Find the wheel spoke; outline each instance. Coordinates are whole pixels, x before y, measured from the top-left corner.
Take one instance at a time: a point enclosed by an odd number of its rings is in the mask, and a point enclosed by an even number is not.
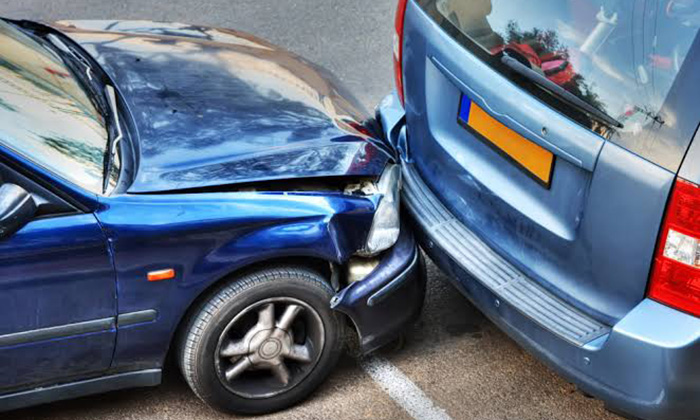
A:
[[[225,371],[225,376],[228,381],[230,381],[238,376],[253,365],[248,358],[249,357],[244,357],[239,361]]]
[[[275,327],[274,304],[270,302],[261,308],[258,314],[258,327],[261,329],[271,329]]]
[[[312,361],[312,352],[309,344],[308,343],[305,345],[296,345],[298,344],[293,345],[286,357],[292,360],[300,362],[308,363]]]
[[[290,377],[290,373],[288,369],[284,363],[275,366],[271,368],[273,374],[282,384],[286,386],[289,382]]]
[[[248,348],[242,340],[236,341],[231,340],[224,346],[223,346],[220,352],[220,356],[226,358],[241,356],[248,354]]]
[[[277,324],[277,328],[288,331],[291,325],[296,317],[303,309],[300,305],[289,304]]]

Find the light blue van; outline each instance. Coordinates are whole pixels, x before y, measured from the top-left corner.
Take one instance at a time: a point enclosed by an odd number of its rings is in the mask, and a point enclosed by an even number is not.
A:
[[[693,142],[700,118],[700,0],[400,0],[398,8],[394,49],[397,93],[382,101],[377,112],[386,134],[399,151],[403,165],[403,204],[414,221],[423,249],[454,281],[455,285],[511,337],[586,392],[604,401],[615,412],[642,419],[700,419],[700,142]]]

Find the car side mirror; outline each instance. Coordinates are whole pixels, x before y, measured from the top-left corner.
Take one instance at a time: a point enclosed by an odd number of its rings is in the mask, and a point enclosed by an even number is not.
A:
[[[0,188],[0,240],[9,237],[32,220],[36,213],[37,207],[32,195],[21,187],[14,184],[3,184]]]

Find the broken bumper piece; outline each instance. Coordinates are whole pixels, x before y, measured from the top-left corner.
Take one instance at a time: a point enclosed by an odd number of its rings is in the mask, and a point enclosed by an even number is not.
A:
[[[363,279],[352,283],[340,291],[332,300],[331,308],[347,315],[353,322],[359,335],[362,353],[368,353],[379,348],[397,338],[403,329],[419,316],[422,308],[425,294],[426,278],[425,264],[411,231],[404,225],[398,240],[394,247],[385,252],[377,267]]]

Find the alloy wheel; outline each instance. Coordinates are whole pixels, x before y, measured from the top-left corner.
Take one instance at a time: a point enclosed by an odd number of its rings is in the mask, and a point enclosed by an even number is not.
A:
[[[250,305],[234,317],[221,334],[216,350],[216,367],[219,378],[225,387],[235,394],[248,398],[267,398],[288,391],[300,383],[313,370],[323,350],[325,333],[323,323],[319,315],[311,306],[300,300],[288,296],[263,300]]]

